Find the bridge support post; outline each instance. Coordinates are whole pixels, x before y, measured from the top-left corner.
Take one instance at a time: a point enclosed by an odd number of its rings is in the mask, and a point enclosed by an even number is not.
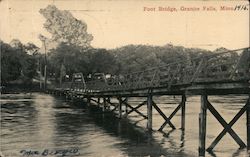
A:
[[[118,108],[119,112],[119,118],[122,118],[122,98],[120,97],[117,99],[119,100],[119,104]]]
[[[68,99],[68,94],[66,92],[65,97],[66,102],[69,98]]]
[[[247,150],[250,150],[250,94],[249,97],[246,105],[247,105],[246,113],[247,117]]]
[[[106,108],[106,98],[104,96],[103,99],[102,111],[105,112]]]
[[[98,97],[97,102],[98,107],[100,107],[100,97]]]
[[[152,96],[153,95],[149,94],[147,100],[147,118],[148,116],[147,124],[147,128],[150,132],[152,129],[152,104],[153,106]]]
[[[110,98],[109,96],[107,99],[106,97],[106,109],[110,110],[110,106],[111,107],[109,103],[110,101],[111,103]]]
[[[129,114],[128,113],[128,105],[127,104],[128,100],[126,98],[125,103],[126,101],[125,106],[125,115]]]
[[[202,95],[201,98],[201,107],[199,117],[199,156],[202,157],[200,156],[204,157],[205,155],[205,150],[206,146],[205,148],[206,140],[206,127],[207,105],[207,95]]]
[[[186,101],[186,96],[184,93],[182,96],[182,103],[181,101],[182,105],[181,119],[181,129],[184,130],[185,130],[185,115]]]
[[[87,103],[88,107],[91,101],[90,97],[87,97]]]

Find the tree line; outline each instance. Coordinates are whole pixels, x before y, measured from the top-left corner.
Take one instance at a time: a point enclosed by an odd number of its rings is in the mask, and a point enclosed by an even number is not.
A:
[[[46,58],[44,53],[39,53],[39,48],[33,44],[30,43],[25,45],[18,40],[14,40],[10,43],[5,43],[1,40],[1,78],[2,84],[10,83],[14,82],[29,83],[35,80],[38,81],[43,74],[45,61],[47,65],[47,73],[48,77],[53,79],[58,82],[62,76],[65,81],[66,75],[70,76],[74,73],[81,72],[86,78],[89,74],[102,73],[114,75],[124,74],[147,69],[152,67],[164,65],[174,62],[181,61],[189,62],[195,57],[211,53],[210,51],[191,48],[185,48],[181,46],[174,46],[170,44],[163,46],[137,45],[129,45],[114,49],[106,50],[108,49],[98,49],[94,48],[82,49],[82,47],[65,43],[61,43],[56,48],[48,50]]]
[[[69,11],[59,10],[55,5],[50,5],[40,10],[40,14],[42,14],[46,20],[43,27],[51,34],[51,38],[48,38],[42,35],[39,36],[43,44],[43,48],[39,48],[34,43],[22,44],[19,40],[15,39],[8,43],[1,41],[1,83],[2,85],[15,82],[24,83],[39,82],[44,76],[44,68],[46,63],[47,69],[47,77],[56,82],[63,81],[69,81],[72,74],[80,72],[86,77],[95,73],[102,73],[115,75],[131,73],[131,72],[144,70],[148,68],[165,65],[175,62],[181,61],[185,64],[192,64],[192,59],[213,53],[211,51],[195,48],[186,48],[182,46],[175,46],[171,44],[167,44],[162,46],[142,45],[128,45],[114,49],[95,48],[91,46],[91,41],[93,40],[93,36],[87,32],[87,25],[84,21],[76,19]],[[47,43],[55,43],[54,47],[48,47]],[[47,46],[46,53],[42,53],[42,49]],[[226,50],[222,48],[215,51]]]

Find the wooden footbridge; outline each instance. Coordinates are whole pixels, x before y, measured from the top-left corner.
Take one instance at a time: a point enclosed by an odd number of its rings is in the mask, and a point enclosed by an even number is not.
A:
[[[185,61],[176,62],[132,73],[112,76],[108,79],[99,75],[97,80],[86,81],[81,73],[73,74],[71,83],[65,83],[59,87],[49,87],[48,92],[62,95],[71,99],[78,99],[86,101],[88,105],[96,104],[105,111],[108,110],[116,112],[120,118],[127,117],[130,113],[135,112],[147,119],[147,129],[152,131],[152,110],[153,108],[166,120],[158,130],[163,130],[165,126],[169,125],[173,130],[177,127],[170,121],[180,109],[181,111],[181,129],[185,130],[185,119],[186,95],[200,95],[201,97],[199,120],[199,156],[205,156],[205,151],[212,151],[213,149],[226,133],[230,134],[240,148],[250,148],[250,61],[250,48],[246,48],[223,52],[210,55],[205,55]],[[218,111],[213,106],[209,101],[208,97],[211,95],[227,95],[234,94],[247,95],[248,99],[246,103],[229,123],[225,121]],[[162,96],[164,95],[178,95],[182,96],[181,102],[175,110],[169,116],[165,115],[154,101],[157,96]],[[212,114],[225,129],[217,136],[209,147],[206,147],[206,132],[207,128],[206,124],[207,114],[208,109]],[[232,128],[232,127],[245,112],[247,117],[246,127],[247,137],[246,143],[243,141]],[[147,100],[134,107],[127,102],[129,97],[145,97]],[[138,110],[143,106],[147,106],[147,115],[145,115]],[[113,99],[117,99],[115,103]]]

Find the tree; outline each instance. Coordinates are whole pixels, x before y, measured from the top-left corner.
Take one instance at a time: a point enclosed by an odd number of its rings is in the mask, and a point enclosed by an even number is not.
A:
[[[38,53],[39,48],[34,44],[29,42],[30,43],[28,43],[25,45],[24,46],[25,51],[29,54],[32,55],[37,55]]]
[[[1,41],[1,80],[3,84],[9,83],[9,82],[17,80],[21,80],[24,83],[28,82],[32,80],[36,74],[36,61],[34,57],[35,56],[28,55],[24,48],[24,46],[19,40],[15,39],[10,42],[10,44],[5,43]]]
[[[49,32],[52,34],[52,39],[50,40],[60,43],[64,42],[65,43],[74,45],[79,46],[83,48],[87,48],[90,47],[90,43],[93,39],[92,35],[87,33],[87,24],[83,21],[81,21],[73,17],[72,14],[68,11],[63,10],[63,11],[58,9],[53,5],[48,5],[45,9],[41,9],[40,12],[46,19],[44,26],[47,30]]]
[[[49,73],[55,73],[57,79],[58,78],[60,77],[61,66],[63,65],[65,68],[66,74],[70,75],[74,73],[79,72],[81,71],[86,72],[86,54],[81,53],[81,48],[73,45],[70,45],[66,43],[60,43],[56,49],[52,49],[48,55],[48,67]],[[84,56],[84,60],[83,58]]]
[[[117,65],[114,57],[113,54],[104,49],[89,49],[85,52],[81,52],[81,47],[78,47],[73,45],[69,45],[65,43],[61,43],[56,49],[52,49],[48,55],[48,64],[50,72],[51,73],[55,73],[56,79],[62,80],[63,75],[70,75],[70,76],[74,73],[82,72],[86,77],[88,74],[99,73],[105,73],[114,74],[117,69]]]
[[[114,74],[116,71],[117,73],[118,68],[117,63],[113,54],[108,52],[106,49],[93,49],[88,51],[91,51],[89,52],[88,52],[89,60],[88,69],[87,73],[97,73]]]
[[[1,43],[1,80],[2,82],[0,83],[5,84],[7,82],[18,79],[19,75],[20,77],[21,68],[21,64],[20,64],[18,55],[10,45],[6,43],[2,42]]]
[[[206,50],[193,48],[185,48],[182,46],[175,46],[171,44],[168,44],[164,46],[139,45],[129,45],[125,46],[112,50],[110,50],[114,55],[119,67],[119,73],[128,73],[136,71],[141,71],[150,68],[158,66],[163,66],[172,63],[181,61],[184,65],[189,65],[193,64],[193,59],[201,56],[207,54],[211,53],[212,52]]]
[[[12,41],[11,39],[10,45],[12,48],[19,49],[23,49],[23,45],[24,46],[21,42],[21,41],[17,39],[13,39]]]

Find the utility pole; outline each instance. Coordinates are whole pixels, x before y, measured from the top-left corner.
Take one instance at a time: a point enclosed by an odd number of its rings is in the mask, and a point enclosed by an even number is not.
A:
[[[42,71],[41,60],[41,56],[39,56],[39,74],[40,82],[39,80],[40,84],[40,90],[42,90]]]
[[[43,42],[45,56],[44,59],[45,59],[44,72],[44,90],[46,90],[47,82],[47,63],[46,50],[47,52],[46,47],[46,37],[42,36],[44,35],[39,35],[40,40]]]
[[[45,57],[45,61],[44,74],[44,90],[46,90],[47,82],[47,64],[46,51],[46,44],[44,39],[44,45]]]

